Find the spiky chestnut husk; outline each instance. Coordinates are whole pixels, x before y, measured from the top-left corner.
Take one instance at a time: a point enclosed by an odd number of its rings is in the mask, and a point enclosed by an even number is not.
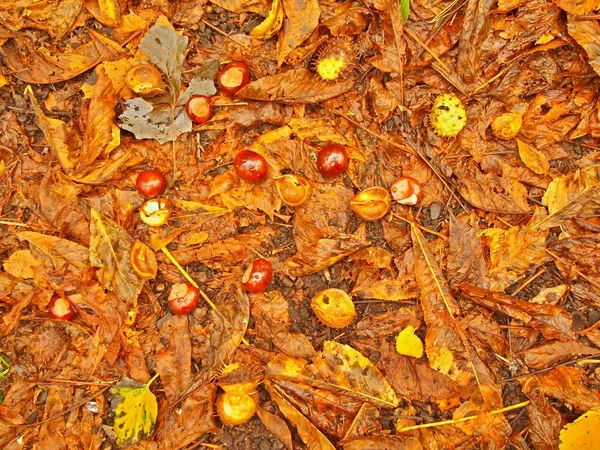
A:
[[[256,386],[260,383],[261,379],[260,369],[258,367],[240,363],[241,362],[234,362],[226,365],[221,369],[217,384],[227,393],[238,395],[251,394],[255,392]]]
[[[460,99],[455,94],[442,94],[436,98],[431,111],[430,121],[437,135],[441,137],[455,137],[463,129],[467,121],[467,117],[465,109]]]
[[[350,39],[345,37],[330,38],[318,51],[318,55],[314,63],[314,68],[319,77],[325,81],[336,81],[340,76],[345,77],[350,73],[357,59],[357,54]]]

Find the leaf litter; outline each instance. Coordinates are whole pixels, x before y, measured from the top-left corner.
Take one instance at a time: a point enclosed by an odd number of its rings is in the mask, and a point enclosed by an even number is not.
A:
[[[598,202],[600,116],[596,112],[600,89],[597,2],[553,1],[448,2],[368,1],[349,4],[283,1],[283,23],[270,2],[174,2],[169,6],[98,0],[14,4],[2,0],[0,102],[1,267],[0,272],[0,447],[95,448],[132,444],[132,448],[361,448],[582,448],[597,429],[600,281]],[[423,185],[424,196],[414,207],[393,203],[380,221],[364,222],[351,211],[350,200],[360,191],[376,185],[388,189],[399,176],[410,176]],[[220,381],[232,363],[242,368],[240,376],[260,380],[250,392],[258,414],[244,425],[224,428],[213,411],[226,386]],[[136,174],[149,167],[171,175],[164,197],[171,201],[171,217],[161,229],[148,228],[137,215],[144,198],[136,189]],[[342,289],[352,297],[357,316],[345,329],[329,329],[312,314],[310,298],[327,288]],[[430,123],[433,100],[442,94],[458,95],[465,108],[468,124],[455,138],[439,137]],[[155,97],[138,97],[125,83],[127,71],[139,64],[153,64],[161,74],[166,92]],[[344,145],[350,160],[343,176],[323,177],[317,166],[318,153],[327,143]],[[288,208],[274,186],[285,173],[304,177],[312,188],[308,202]],[[241,285],[247,267],[257,258],[267,258],[276,275],[265,293],[246,293]],[[218,92],[220,68],[233,60],[247,64],[252,81],[231,97]],[[200,305],[189,315],[173,315],[167,306],[172,286],[185,281],[200,289]],[[263,156],[269,169],[262,183],[250,184],[240,177],[233,160],[245,148]],[[194,125],[184,109],[193,95],[209,96],[215,113],[207,123]],[[59,295],[77,311],[71,322],[51,317],[47,307]],[[321,79],[315,63],[324,59],[345,68],[335,80]],[[503,115],[519,118],[520,127],[499,133],[493,123]],[[254,39],[252,29],[260,23],[269,32]]]

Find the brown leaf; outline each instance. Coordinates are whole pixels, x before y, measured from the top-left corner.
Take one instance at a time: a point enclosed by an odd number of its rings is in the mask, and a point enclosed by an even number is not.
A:
[[[189,323],[187,315],[166,315],[158,324],[159,337],[157,343],[157,347],[155,351],[157,370],[160,376],[168,402],[173,403],[183,393],[190,383],[192,359],[191,340],[189,330]]]
[[[471,204],[476,207],[486,211],[510,214],[530,214],[530,207],[527,201],[527,190],[520,182],[502,177],[490,172],[485,174],[473,167],[464,167],[459,170],[461,174],[457,188],[462,197]]]
[[[165,425],[156,433],[162,448],[166,450],[178,450],[198,441],[199,438],[207,433],[214,433],[218,431],[214,417],[214,407],[216,392],[216,386],[211,383],[192,393],[181,402],[177,408],[172,408],[170,404],[165,403],[159,405],[159,420],[164,414],[166,418],[160,421]]]
[[[318,0],[283,0],[283,9],[287,20],[285,20],[277,42],[278,63],[279,67],[293,50],[299,46],[309,37],[319,24],[320,10]]]
[[[473,217],[462,217],[456,218],[453,214],[450,217],[450,227],[448,261],[447,273],[450,285],[453,286],[462,282],[468,282],[484,288],[488,288],[490,283],[487,277],[487,268],[484,257],[484,250],[481,241],[477,236],[478,230],[469,223],[476,219]]]
[[[267,390],[282,412],[288,419],[292,423],[296,426],[298,433],[303,441],[310,450],[335,450],[335,446],[299,411],[280,395],[274,388],[271,383],[267,380],[264,385]]]
[[[546,251],[546,240],[547,232],[534,230],[526,226],[514,226],[507,229],[490,228],[482,231],[479,235],[488,239],[490,265],[487,276],[496,280],[503,289],[516,282],[530,270],[543,264],[548,258]]]
[[[65,270],[67,267],[78,276],[82,277],[84,272],[87,270],[89,261],[89,253],[88,249],[74,242],[54,236],[27,231],[16,233],[20,240],[29,242],[32,248],[48,268]]]
[[[257,414],[265,426],[273,435],[277,437],[282,444],[289,450],[293,450],[293,443],[291,433],[289,428],[285,421],[276,415],[268,412],[259,407],[257,410]]]
[[[594,216],[599,203],[600,183],[597,177],[600,167],[593,165],[566,175],[554,178],[547,188],[542,200],[542,204],[548,207],[548,216],[536,220],[531,229],[543,231],[559,225],[567,220],[579,217],[583,218]]]
[[[295,255],[287,259],[281,269],[281,272],[291,277],[297,277],[304,276],[319,272],[331,266],[362,248],[366,247],[369,243],[360,237],[349,236],[345,238],[335,239],[320,239],[310,244],[303,247],[302,250]]]
[[[4,62],[12,73],[19,79],[28,83],[43,84],[58,83],[72,78],[92,68],[104,60],[114,60],[124,55],[123,49],[115,42],[95,32],[90,30],[91,41],[78,47],[78,48],[53,55],[39,52],[32,41],[20,36],[16,39],[12,39],[6,42],[3,47],[4,55]]]
[[[313,357],[316,353],[312,345],[307,337],[301,333],[291,333],[290,328],[292,322],[289,316],[288,309],[288,302],[279,291],[272,291],[267,293],[250,295],[250,303],[252,314],[256,322],[256,333],[268,342],[270,341],[281,351],[291,356],[305,358]]]
[[[600,393],[595,389],[588,388],[584,382],[584,374],[585,370],[581,368],[565,366],[559,366],[549,371],[534,376],[540,384],[534,383],[527,378],[521,379],[523,390],[526,394],[534,387],[539,386],[540,392],[561,402],[569,405],[577,412],[582,413],[600,405]]]
[[[531,440],[533,445],[536,450],[553,450],[557,448],[559,435],[561,429],[562,419],[561,414],[551,405],[546,397],[542,392],[540,388],[540,381],[535,376],[526,380],[523,385],[523,390],[529,398],[530,402],[526,408],[530,423],[535,423],[535,426],[531,427]]]
[[[197,349],[202,356],[202,368],[194,374],[185,391],[181,393],[180,399],[195,391],[209,382],[230,359],[242,341],[246,332],[250,317],[248,296],[240,287],[233,284],[227,283],[212,300],[216,307],[210,311],[210,322],[204,329],[201,343]]]
[[[235,97],[266,101],[271,101],[294,105],[317,103],[336,97],[347,92],[352,88],[354,84],[352,80],[347,80],[336,83],[327,83],[322,81],[314,75],[307,69],[293,69],[286,72],[276,75],[265,77],[252,82],[239,91]]]
[[[117,95],[110,79],[106,74],[104,67],[101,66],[96,69],[97,78],[92,88],[91,98],[87,107],[86,127],[85,129],[83,145],[75,171],[80,173],[96,160],[103,153],[108,153],[117,146],[119,142],[114,142],[116,133],[116,139],[120,136],[118,127],[113,122],[115,115],[115,107],[117,99]]]
[[[576,341],[565,342],[557,341],[550,341],[524,351],[521,354],[526,365],[532,369],[540,369],[551,366],[565,359],[570,359],[574,356],[600,354],[597,348],[590,347]]]
[[[46,2],[40,6],[35,0],[20,1],[22,2],[9,1],[0,3],[0,16],[2,16],[2,24],[12,30],[19,31],[25,28],[32,28],[42,30],[46,32],[55,40],[59,40],[70,28],[80,12],[82,8],[83,0],[61,0],[50,2]],[[26,9],[27,13],[23,13]]]
[[[356,334],[358,338],[372,338],[395,335],[405,328],[409,325],[416,329],[420,328],[421,322],[410,310],[402,308],[395,308],[385,312],[372,314],[360,320],[356,325]]]
[[[106,288],[114,291],[125,304],[132,305],[136,302],[145,280],[139,277],[132,268],[130,262],[130,254],[133,240],[124,229],[111,220],[103,216],[92,208],[90,229],[92,234],[90,245],[90,260],[92,265],[99,268],[97,275],[99,281]]]
[[[361,407],[353,421],[344,436],[344,440],[360,436],[372,434],[381,431],[382,426],[379,420],[380,414],[378,409],[373,405],[369,403],[364,403]]]
[[[250,0],[217,0],[212,3],[218,6],[232,12],[236,13],[240,13],[246,11],[254,12],[261,15],[266,16],[269,10],[269,2],[262,0],[258,1]]]
[[[495,3],[495,0],[469,0],[467,4],[462,30],[458,44],[457,72],[466,83],[470,83],[477,79],[480,74],[481,70],[482,45],[491,26],[491,19],[488,14]]]
[[[404,398],[416,400],[425,399],[436,401],[443,401],[448,404],[458,403],[461,391],[458,385],[447,376],[431,368],[421,361],[414,358],[401,355],[397,352],[394,345],[380,339],[359,339],[351,341],[356,348],[367,354],[374,352],[379,353],[378,367],[380,367],[394,389],[398,394]]]
[[[494,292],[466,284],[462,284],[455,289],[463,299],[467,299],[494,311],[503,313],[515,319],[520,320],[535,329],[541,331],[546,338],[555,339],[566,342],[572,341],[574,337],[572,329],[572,319],[570,314],[562,308],[552,305],[535,304],[530,302],[517,299],[499,292]]]

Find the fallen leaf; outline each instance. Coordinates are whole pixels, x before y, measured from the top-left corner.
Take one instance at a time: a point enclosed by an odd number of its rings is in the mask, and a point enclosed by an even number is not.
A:
[[[149,388],[151,383],[156,379],[157,375],[146,384],[142,384],[130,379],[123,377],[120,384],[110,389],[112,397],[111,404],[111,408],[115,416],[115,422],[113,428],[117,436],[117,445],[134,443],[147,438],[151,436],[157,416],[158,408],[156,398]]]
[[[189,385],[191,378],[192,356],[191,339],[189,331],[189,323],[187,315],[178,316],[176,315],[171,315],[163,318],[157,325],[158,327],[159,337],[155,352],[157,370],[160,376],[168,401],[172,403],[177,400]]]
[[[597,446],[600,435],[600,407],[596,407],[589,410],[583,414],[574,421],[564,426],[560,432],[560,442],[558,448],[560,450],[569,450],[592,449]]]
[[[285,59],[292,51],[303,43],[309,37],[319,24],[320,10],[318,0],[300,0],[296,1],[288,0],[282,0],[284,13],[286,18],[281,32],[278,38],[277,46],[278,60],[278,65],[281,66]]]
[[[132,268],[130,262],[130,254],[133,240],[124,229],[111,220],[92,209],[90,229],[92,234],[90,245],[90,261],[93,266],[99,268],[97,275],[99,281],[105,288],[113,290],[121,300],[129,305],[135,304],[145,280],[139,277]]]
[[[335,446],[301,413],[278,393],[267,379],[264,384],[271,397],[277,404],[279,408],[289,421],[294,424],[300,437],[310,450],[335,450]]]
[[[257,410],[257,414],[265,426],[265,428],[278,438],[281,443],[289,450],[293,450],[293,443],[291,433],[289,427],[283,419],[276,415],[268,412],[259,407]]]
[[[519,154],[521,159],[526,166],[534,172],[538,174],[547,174],[550,168],[550,164],[545,154],[531,145],[518,139],[516,139],[518,146]]]
[[[354,83],[351,79],[335,83],[327,83],[322,81],[314,75],[307,69],[293,69],[282,73],[262,78],[252,82],[243,88],[234,95],[238,98],[277,102],[293,105],[298,105],[314,103],[318,103],[338,96],[347,92],[352,89]]]
[[[423,355],[423,344],[419,337],[414,334],[415,330],[412,326],[408,326],[398,334],[396,338],[396,350],[399,354],[416,358],[421,358]]]

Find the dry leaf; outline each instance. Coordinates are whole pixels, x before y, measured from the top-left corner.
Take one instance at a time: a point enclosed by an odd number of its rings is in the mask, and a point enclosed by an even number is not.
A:
[[[319,24],[320,10],[318,0],[300,0],[296,1],[288,0],[283,0],[283,8],[286,18],[281,32],[279,36],[277,45],[278,51],[278,65],[281,66],[285,59],[293,50],[299,46],[309,37]]]
[[[91,225],[90,260],[92,265],[99,268],[97,275],[100,282],[105,288],[114,291],[121,300],[129,305],[134,305],[141,290],[144,280],[139,277],[131,267],[129,258],[133,241],[124,229],[111,220],[92,209],[91,214]]]
[[[185,391],[189,384],[191,379],[192,355],[191,340],[189,330],[189,323],[187,315],[178,316],[176,315],[165,316],[157,325],[158,327],[159,337],[155,352],[157,370],[160,376],[165,392],[167,398],[171,403],[177,400],[181,394]]]
[[[265,101],[270,101],[293,105],[298,105],[314,103],[318,103],[338,96],[351,90],[354,84],[352,80],[347,80],[336,83],[327,83],[322,81],[314,75],[307,69],[293,69],[280,74],[265,77],[252,82],[236,93],[236,97],[240,98]]]
[[[550,164],[545,154],[529,144],[518,139],[516,139],[520,157],[524,164],[530,169],[537,174],[547,174],[550,168]]]

